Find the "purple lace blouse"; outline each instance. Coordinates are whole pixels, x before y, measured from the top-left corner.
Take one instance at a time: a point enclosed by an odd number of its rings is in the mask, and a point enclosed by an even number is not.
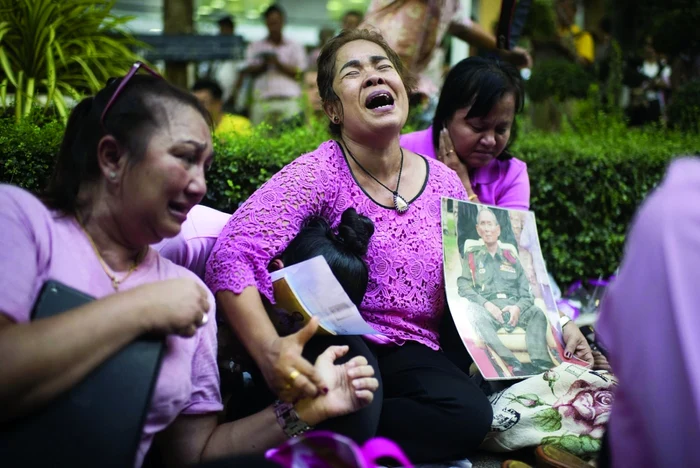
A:
[[[298,233],[303,222],[309,215],[322,215],[336,227],[344,211],[351,206],[375,223],[375,233],[371,239],[365,260],[369,270],[369,286],[360,308],[364,319],[387,338],[382,341],[401,345],[408,340],[417,341],[433,349],[439,349],[438,327],[444,310],[444,284],[441,235],[440,207],[441,195],[466,200],[466,192],[455,172],[435,160],[425,159],[428,171],[427,181],[422,191],[410,204],[409,210],[404,215],[374,202],[356,183],[338,143],[329,140],[312,152],[301,156],[277,173],[248,199],[233,215],[219,237],[207,264],[206,282],[214,294],[224,289],[239,294],[248,286],[256,286],[260,293],[273,301],[273,292],[267,267],[271,259],[283,251],[294,236]]]

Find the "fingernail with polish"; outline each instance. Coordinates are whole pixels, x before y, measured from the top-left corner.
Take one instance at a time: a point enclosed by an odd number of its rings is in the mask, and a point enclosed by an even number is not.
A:
[[[323,393],[326,394],[330,393],[329,392],[329,389],[326,387],[323,388]]]

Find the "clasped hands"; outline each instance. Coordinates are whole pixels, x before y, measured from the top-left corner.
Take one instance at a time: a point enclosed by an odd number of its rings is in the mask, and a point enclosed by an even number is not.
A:
[[[349,350],[348,346],[330,346],[312,364],[302,356],[303,347],[314,335],[318,328],[318,318],[312,318],[309,323],[296,333],[275,339],[267,349],[263,359],[258,364],[270,389],[282,400],[304,406],[306,414],[312,415],[307,422],[312,425],[324,420],[353,412],[371,403],[379,384],[374,375],[374,369],[363,356],[357,356],[342,364],[335,364],[336,360],[347,354]]]

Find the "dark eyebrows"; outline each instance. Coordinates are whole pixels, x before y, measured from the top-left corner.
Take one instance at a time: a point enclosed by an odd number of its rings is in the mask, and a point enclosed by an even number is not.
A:
[[[343,71],[345,68],[354,67],[358,67],[362,64],[359,60],[355,59],[351,60],[346,63],[340,68],[339,73]],[[384,60],[389,60],[387,57],[383,56],[375,55],[377,56],[371,56],[370,58],[370,62],[374,65]]]
[[[370,59],[371,63],[374,65],[384,60],[389,60],[387,57],[383,56],[371,56]]]
[[[345,68],[354,67],[359,67],[360,63],[360,61],[358,60],[350,60],[343,65],[339,71],[339,73],[343,71]]]
[[[181,144],[187,144],[191,145],[195,147],[197,152],[203,152],[207,147],[207,143],[202,143],[195,140],[187,139],[189,140],[182,140],[175,143],[176,145]]]

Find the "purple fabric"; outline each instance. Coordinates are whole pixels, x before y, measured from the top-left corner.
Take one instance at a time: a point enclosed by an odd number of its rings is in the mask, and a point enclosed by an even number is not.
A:
[[[207,259],[220,233],[230,218],[230,215],[202,205],[197,205],[191,209],[178,235],[169,239],[165,239],[152,247],[162,256],[176,264],[184,267],[196,274],[200,279],[204,279]]]
[[[8,185],[0,185],[0,282],[2,289],[0,296],[0,312],[19,323],[28,323],[33,305],[45,280],[54,279],[98,299],[114,293],[111,283],[101,266],[86,236],[72,217],[58,217],[27,191]],[[146,420],[135,465],[140,466],[155,434],[167,427],[180,414],[202,414],[220,411],[222,407],[219,390],[219,375],[216,360],[216,320],[211,320],[192,338],[168,337],[166,351]],[[140,266],[120,288],[126,290],[151,282],[180,277],[196,277],[192,273],[159,256],[155,250],[151,249]],[[214,298],[210,297],[210,316],[215,317]]]
[[[624,259],[618,276],[608,289],[596,329],[598,337],[610,353],[611,364],[620,381],[610,420],[609,430],[613,465],[617,467],[656,466],[700,466],[700,350],[698,346],[700,290],[696,273],[700,257],[700,158],[673,161],[662,185],[647,199],[639,212],[628,237]]]
[[[438,328],[444,309],[444,287],[440,211],[441,195],[464,200],[467,193],[455,173],[437,161],[426,159],[429,171],[427,184],[405,214],[399,214],[392,208],[382,207],[369,198],[356,183],[336,142],[330,140],[311,153],[301,156],[277,173],[247,200],[232,216],[212,251],[207,267],[206,281],[213,293],[226,289],[237,294],[253,285],[272,302],[274,296],[267,267],[271,259],[283,251],[294,236],[298,233],[303,221],[310,215],[322,215],[336,227],[344,211],[351,206],[374,221],[375,230],[365,259],[369,269],[369,286],[360,310],[365,320],[386,337],[386,341],[401,345],[408,339],[439,350]]]
[[[485,167],[470,171],[470,180],[474,191],[482,203],[505,208],[528,210],[530,205],[530,186],[526,163],[516,158],[504,161],[495,160]],[[432,126],[424,130],[402,135],[401,144],[404,148],[432,159],[437,159],[436,151],[432,141]]]
[[[277,463],[284,468],[330,468],[339,466],[357,468],[373,468],[377,466],[377,459],[390,459],[400,462],[400,466],[407,468],[412,468],[413,465],[398,445],[389,439],[378,437],[372,438],[361,447],[351,439],[342,435],[326,431],[314,431],[289,440],[280,446],[266,452],[266,458]]]

